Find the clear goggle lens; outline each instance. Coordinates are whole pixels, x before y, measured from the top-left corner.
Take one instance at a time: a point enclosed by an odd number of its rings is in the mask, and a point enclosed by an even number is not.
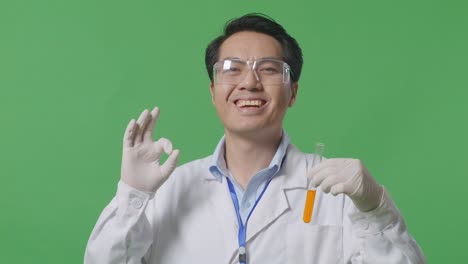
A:
[[[277,84],[288,83],[290,80],[290,68],[287,63],[279,60],[271,59],[264,59],[252,61],[245,61],[234,59],[230,59],[216,62],[213,69],[213,74],[215,83],[236,85],[243,81],[251,70],[255,79],[263,84]]]

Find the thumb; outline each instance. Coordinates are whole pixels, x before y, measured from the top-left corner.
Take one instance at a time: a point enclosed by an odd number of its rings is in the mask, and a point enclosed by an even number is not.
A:
[[[344,183],[339,183],[331,187],[330,193],[335,196],[342,193],[345,193],[346,187]]]

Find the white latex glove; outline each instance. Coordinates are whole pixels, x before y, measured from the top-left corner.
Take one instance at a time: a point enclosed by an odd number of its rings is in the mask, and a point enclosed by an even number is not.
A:
[[[156,106],[151,113],[147,110],[144,110],[136,122],[132,118],[126,129],[123,141],[123,151],[121,173],[121,180],[132,187],[145,192],[156,192],[158,188],[162,185],[177,166],[179,151],[173,149],[172,143],[168,139],[162,138],[154,142],[152,138],[155,124],[159,115],[159,110]],[[164,164],[160,165],[160,158],[163,152],[169,155]]]
[[[360,211],[365,212],[373,210],[379,206],[383,197],[383,188],[374,179],[361,161],[357,159],[343,158],[336,158],[332,159],[326,159],[308,171],[308,176],[311,177],[311,184],[314,188],[320,186],[323,191],[335,195],[343,193],[349,196]]]

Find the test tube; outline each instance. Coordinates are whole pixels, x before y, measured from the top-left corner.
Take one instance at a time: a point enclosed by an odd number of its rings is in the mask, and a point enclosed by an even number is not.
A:
[[[312,219],[312,215],[313,211],[316,192],[317,191],[310,186],[311,179],[307,176],[307,189],[308,187],[307,194],[305,204],[303,217],[303,221],[306,223],[310,223]],[[316,143],[314,151],[313,159],[311,167],[318,165],[321,162],[325,146],[325,144],[318,142],[320,143]]]

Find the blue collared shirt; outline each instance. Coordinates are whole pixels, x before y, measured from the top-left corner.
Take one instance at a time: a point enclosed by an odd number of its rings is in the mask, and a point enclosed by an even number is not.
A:
[[[212,174],[222,183],[224,177],[228,177],[232,182],[238,199],[240,214],[243,223],[245,226],[247,217],[266,184],[280,169],[288,146],[291,140],[283,130],[283,136],[277,150],[268,167],[261,170],[252,177],[248,183],[245,190],[238,183],[227,168],[224,156],[225,150],[225,138],[223,135],[216,148],[209,169]]]

